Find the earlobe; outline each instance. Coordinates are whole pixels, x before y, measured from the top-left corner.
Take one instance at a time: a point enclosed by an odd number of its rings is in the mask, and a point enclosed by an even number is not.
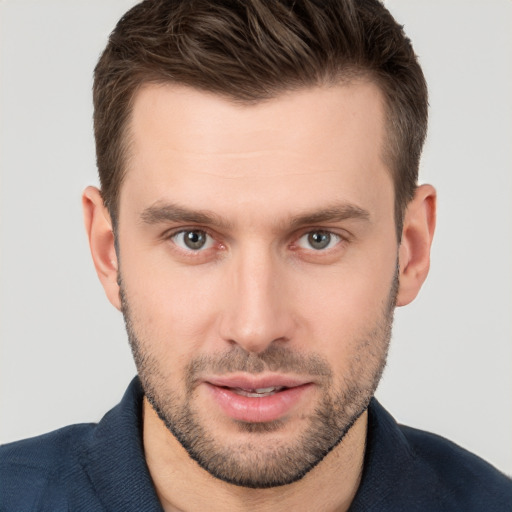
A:
[[[118,265],[111,219],[100,192],[96,187],[87,187],[84,191],[82,197],[82,203],[85,227],[89,242],[91,253],[98,277],[99,277],[108,299],[117,309],[121,310],[121,306],[119,294],[118,275]]]
[[[416,190],[415,196],[406,209],[402,234],[402,239],[399,251],[400,279],[400,285],[397,300],[397,307],[409,304],[417,295],[428,274],[430,263],[430,252],[436,221],[436,190],[430,185],[421,185]]]

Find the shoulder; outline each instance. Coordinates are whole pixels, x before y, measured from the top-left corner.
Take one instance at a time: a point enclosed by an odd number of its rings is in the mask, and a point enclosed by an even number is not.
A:
[[[466,504],[464,510],[512,510],[512,480],[484,460],[454,443],[440,436],[406,426],[399,426],[410,448],[411,454],[419,468],[426,473],[430,474],[436,484],[431,490],[439,501],[443,503],[452,503],[457,505]]]
[[[44,469],[56,469],[59,465],[68,463],[71,454],[69,449],[80,443],[90,435],[96,426],[93,422],[89,424],[81,424],[68,426],[39,436],[14,442],[0,446],[0,467],[4,468],[5,466],[18,465]]]
[[[67,427],[36,437],[15,442],[0,446],[0,464],[1,498],[0,502],[8,510],[40,510],[50,493],[54,504],[59,502],[59,495],[64,499],[66,487],[72,482],[76,484],[83,476],[80,464],[80,452],[86,441],[94,432],[95,424],[81,424]]]
[[[361,484],[350,512],[401,512],[453,512],[457,511],[472,512],[490,511],[495,512],[512,512],[512,480],[482,459],[443,437],[409,427],[401,425],[373,398],[368,409],[368,430],[365,459]]]
[[[0,447],[0,511],[22,511],[55,512],[72,510],[76,512],[94,512],[106,509],[139,512],[143,510],[158,510],[159,503],[145,461],[141,436],[142,428],[142,407],[143,391],[136,377],[126,391],[120,403],[104,415],[99,423],[72,425],[41,436],[8,444]]]

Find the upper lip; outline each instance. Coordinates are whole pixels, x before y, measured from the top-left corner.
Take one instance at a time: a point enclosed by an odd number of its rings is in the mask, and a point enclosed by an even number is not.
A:
[[[278,375],[280,374],[258,376],[250,375],[232,374],[234,375],[213,376],[202,379],[203,381],[215,386],[230,388],[238,388],[248,390],[264,389],[274,387],[280,387],[291,388],[300,386],[312,382],[308,380],[286,375]]]

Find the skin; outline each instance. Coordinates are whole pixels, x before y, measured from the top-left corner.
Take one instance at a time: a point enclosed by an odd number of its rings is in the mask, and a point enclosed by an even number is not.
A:
[[[131,334],[140,349],[138,368],[145,389],[150,388],[164,413],[187,405],[216,448],[232,454],[248,470],[259,463],[256,454],[271,463],[276,449],[300,452],[301,440],[325,397],[345,397],[351,385],[362,395],[348,405],[354,423],[342,440],[301,479],[280,487],[253,489],[219,480],[192,459],[146,399],[144,406],[144,448],[149,469],[164,510],[348,510],[361,478],[367,423],[365,407],[375,387],[386,358],[393,301],[401,307],[414,299],[428,273],[430,248],[435,224],[435,190],[429,185],[420,186],[407,209],[400,246],[395,234],[393,181],[382,157],[385,140],[384,105],[380,90],[369,81],[295,91],[255,105],[240,105],[211,94],[173,85],[145,86],[137,93],[130,127],[131,149],[120,197],[118,233],[119,255],[115,251],[112,224],[98,190],[89,186],[83,197],[85,220],[95,266],[111,304],[124,311]],[[201,356],[217,361],[227,354],[244,354],[248,362],[265,361],[265,354],[274,352],[327,362],[331,380],[299,367],[285,369],[262,365],[257,376],[296,378],[308,383],[307,389],[268,431],[244,429],[212,399],[207,382],[217,367],[207,365],[187,391],[187,368]],[[205,250],[193,251],[185,246],[179,230],[202,230],[209,235]],[[311,247],[308,233],[331,233],[331,241],[324,250]],[[225,373],[252,377],[250,366]],[[122,280],[124,303],[119,296],[118,272]],[[398,262],[400,287],[393,291]]]

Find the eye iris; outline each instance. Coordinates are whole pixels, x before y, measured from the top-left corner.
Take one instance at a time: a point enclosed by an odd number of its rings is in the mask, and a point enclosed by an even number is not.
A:
[[[201,249],[205,245],[206,241],[206,236],[204,232],[200,231],[189,231],[184,233],[184,242],[187,247],[194,250]]]
[[[331,236],[329,233],[320,231],[318,232],[313,232],[308,235],[308,242],[312,248],[318,250],[323,249],[328,246],[331,240]]]

